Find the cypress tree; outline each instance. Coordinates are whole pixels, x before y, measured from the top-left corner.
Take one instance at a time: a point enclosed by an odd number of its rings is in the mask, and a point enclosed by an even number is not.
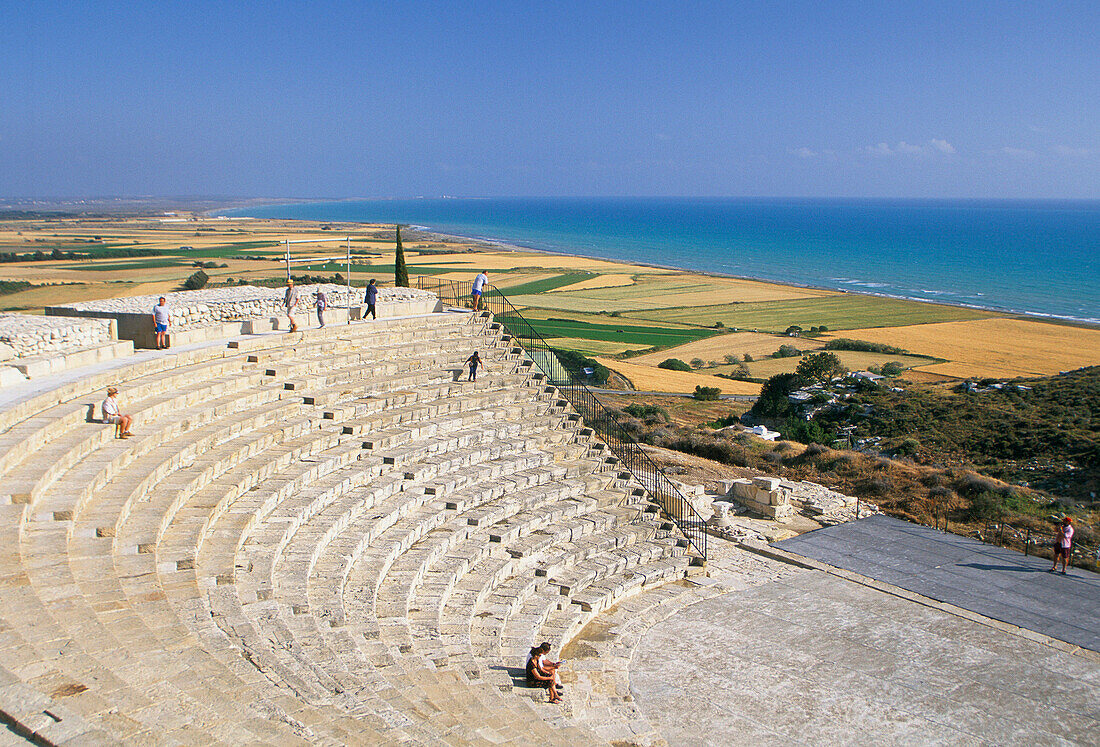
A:
[[[405,260],[400,234],[400,226],[396,225],[396,232],[395,274],[395,287],[409,287],[409,283],[408,272]]]

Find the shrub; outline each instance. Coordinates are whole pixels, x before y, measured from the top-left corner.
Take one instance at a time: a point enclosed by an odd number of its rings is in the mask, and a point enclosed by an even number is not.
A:
[[[587,357],[577,351],[554,349],[554,355],[564,367],[574,375],[580,378],[586,378],[583,369],[588,368],[594,369],[591,379],[594,383],[602,385],[606,382],[611,373],[609,369],[595,360]]]
[[[691,368],[695,369],[703,367],[705,365],[705,361],[703,359],[696,357],[691,360],[690,364]]]
[[[832,440],[832,436],[826,433],[820,424],[812,420],[808,421],[791,418],[781,430],[784,438],[808,444],[813,443],[825,443]]]
[[[907,437],[901,441],[895,450],[896,453],[904,455],[913,455],[920,449],[920,443],[915,437]]]
[[[721,321],[716,321],[713,326],[714,328],[719,329],[723,329],[725,326],[723,322]]]
[[[623,408],[623,411],[633,417],[641,419],[648,423],[659,422],[669,422],[670,419],[667,410],[657,405],[637,403],[633,403]]]
[[[736,355],[728,354],[724,356],[725,363],[732,365],[738,363],[740,359]]]
[[[709,401],[719,400],[721,390],[716,387],[704,387],[697,385],[693,395],[696,400]]]
[[[207,284],[209,277],[202,269],[199,269],[184,281],[183,286],[186,290],[198,290],[202,288]]]
[[[906,350],[889,345],[845,338],[839,338],[828,342],[824,345],[826,350],[843,350],[863,352],[870,352],[894,355],[906,354]],[[823,332],[828,330],[824,326],[818,329]]]
[[[890,480],[885,477],[873,477],[861,482],[858,486],[862,493],[873,496],[884,496],[890,493],[893,486]]]
[[[692,371],[691,366],[679,359],[673,358],[665,360],[658,364],[658,368],[679,371]]]
[[[753,362],[754,360],[753,356],[748,353],[745,353],[742,358],[743,361],[747,363],[749,362]]]
[[[801,355],[801,351],[793,346],[784,344],[778,350],[772,354],[772,358],[779,358],[796,357]]]
[[[904,370],[904,366],[899,362],[893,360],[883,364],[881,371],[883,376],[892,377],[898,377]]]
[[[979,522],[999,521],[1005,514],[1005,507],[1000,497],[995,493],[987,491],[974,495],[970,500],[966,515],[969,520]]]
[[[615,310],[617,311],[614,311],[610,312],[610,316],[614,318],[622,317],[621,316],[621,311]]]

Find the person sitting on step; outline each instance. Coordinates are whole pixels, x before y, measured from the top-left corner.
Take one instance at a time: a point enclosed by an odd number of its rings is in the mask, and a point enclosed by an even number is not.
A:
[[[538,657],[542,647],[533,647],[528,655],[526,665],[526,682],[529,687],[539,687],[547,689],[550,703],[556,703],[561,700],[557,687],[557,672],[547,675],[538,667]]]
[[[540,671],[555,678],[555,684],[558,689],[564,689],[557,671],[564,662],[564,659],[556,662],[551,661],[547,658],[550,651],[551,647],[549,642],[543,642],[537,649],[536,662]]]
[[[131,436],[130,428],[132,423],[132,417],[121,413],[117,399],[118,389],[110,386],[107,390],[107,397],[102,404],[102,412],[104,423],[115,424],[115,438],[127,438]]]

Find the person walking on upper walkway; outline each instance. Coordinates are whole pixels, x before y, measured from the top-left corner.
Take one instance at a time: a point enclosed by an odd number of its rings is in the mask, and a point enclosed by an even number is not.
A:
[[[157,305],[153,307],[152,313],[156,340],[156,349],[163,349],[168,347],[167,334],[171,318],[171,314],[169,309],[166,304],[166,297],[160,297]]]
[[[289,331],[293,333],[297,331],[297,325],[294,316],[294,310],[298,302],[298,291],[292,279],[288,279],[284,297],[284,307],[290,324]]]
[[[327,297],[323,290],[318,290],[316,294],[316,298],[315,302],[318,321],[320,329],[325,327],[324,313],[327,308]]]
[[[375,279],[371,278],[366,288],[365,293],[366,310],[361,317],[365,320],[368,314],[371,315],[372,319],[377,319],[376,312],[376,306],[378,291]]]

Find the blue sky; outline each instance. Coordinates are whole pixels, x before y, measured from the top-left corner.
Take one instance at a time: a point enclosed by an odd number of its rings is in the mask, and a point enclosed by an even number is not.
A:
[[[659,195],[1100,198],[1100,2],[874,2],[440,2],[0,2],[0,196],[183,195],[346,197],[441,195]]]

